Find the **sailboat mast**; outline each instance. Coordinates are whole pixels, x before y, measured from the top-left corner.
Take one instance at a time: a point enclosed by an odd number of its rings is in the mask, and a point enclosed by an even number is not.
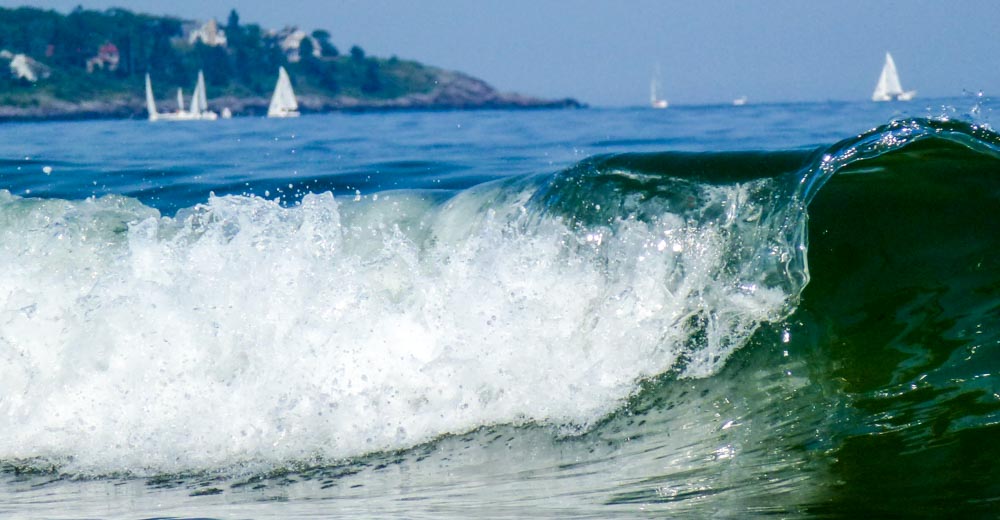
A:
[[[149,76],[148,72],[145,76],[145,85],[146,91],[145,91],[148,116],[150,120],[154,120],[158,119],[158,113],[155,104],[155,99],[152,90],[150,74]]]
[[[207,111],[207,96],[205,90],[206,90],[203,72],[199,70],[196,83],[196,86],[192,97],[192,101],[190,109],[191,112],[197,114]]]

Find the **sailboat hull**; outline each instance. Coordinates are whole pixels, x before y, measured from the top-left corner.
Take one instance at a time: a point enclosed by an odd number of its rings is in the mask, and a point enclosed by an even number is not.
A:
[[[911,91],[908,91],[893,95],[881,95],[873,96],[872,100],[877,102],[900,101],[909,101],[915,98],[916,92],[915,90]]]
[[[195,119],[194,115],[187,112],[176,112],[170,113],[158,114],[156,118],[151,118],[150,121],[186,121]]]
[[[219,116],[214,112],[206,110],[198,112],[187,111],[183,109],[183,96],[180,90],[178,90],[178,111],[169,113],[159,113],[156,108],[155,103],[155,98],[152,90],[151,79],[147,73],[145,81],[147,109],[149,121],[153,122],[164,121],[195,121],[200,120],[207,121],[216,120]],[[204,96],[204,89],[203,80],[199,72],[199,86],[202,92],[200,96]],[[197,86],[196,88],[195,100],[199,96]],[[201,102],[206,105],[207,103]]]
[[[280,112],[272,112],[268,111],[267,117],[272,118],[292,118],[300,116],[300,112],[296,111]]]
[[[197,114],[185,111],[186,112],[178,112],[157,114],[155,118],[151,117],[149,121],[210,121],[215,120],[219,117],[216,113],[212,112]]]

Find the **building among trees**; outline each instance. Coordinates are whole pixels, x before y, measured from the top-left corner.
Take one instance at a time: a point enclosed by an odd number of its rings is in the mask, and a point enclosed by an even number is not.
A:
[[[303,40],[308,40],[311,55],[316,58],[320,58],[322,56],[320,43],[316,38],[293,26],[294,27],[287,27],[274,33],[275,37],[279,40],[281,49],[285,52],[287,59],[290,63],[298,63],[301,59],[300,51]]]
[[[98,50],[98,54],[86,61],[87,73],[92,73],[98,69],[111,71],[115,71],[118,67],[120,60],[120,53],[116,45],[110,42],[105,42]]]
[[[191,31],[188,36],[188,42],[193,45],[200,41],[204,45],[216,47],[227,47],[227,41],[226,34],[223,29],[219,28],[217,22],[213,19],[211,19],[203,25]]]

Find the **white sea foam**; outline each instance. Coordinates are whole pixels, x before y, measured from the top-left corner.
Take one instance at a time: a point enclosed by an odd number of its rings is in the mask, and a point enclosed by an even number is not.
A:
[[[400,448],[486,424],[534,421],[582,429],[618,407],[642,379],[676,368],[689,376],[710,376],[762,321],[781,316],[791,294],[765,281],[775,273],[728,263],[739,244],[747,187],[733,186],[709,189],[705,203],[731,209],[699,222],[669,212],[648,223],[626,216],[585,229],[557,216],[529,219],[524,204],[531,193],[470,190],[442,204],[421,193],[384,193],[376,200],[310,195],[291,209],[257,197],[217,197],[168,219],[130,199],[111,197],[75,202],[21,199],[0,191],[0,441],[0,459],[52,458],[72,471],[153,473],[224,467],[250,460],[272,465],[291,460],[340,458]]]

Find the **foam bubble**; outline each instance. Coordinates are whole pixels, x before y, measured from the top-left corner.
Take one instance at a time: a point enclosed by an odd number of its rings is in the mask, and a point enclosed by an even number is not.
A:
[[[484,424],[541,422],[583,429],[619,406],[641,379],[675,368],[690,376],[711,375],[762,321],[780,315],[789,295],[754,268],[730,264],[743,209],[699,222],[668,212],[646,222],[625,214],[585,229],[561,217],[536,215],[524,206],[532,192],[505,186],[470,190],[443,202],[433,194],[387,192],[377,199],[334,199],[330,194],[308,195],[295,208],[257,197],[217,197],[168,219],[132,200],[115,196],[78,202],[31,200],[0,193],[0,422],[0,458],[52,458],[73,471],[154,473],[222,467],[252,461],[267,464],[315,458],[333,459],[407,447],[446,433],[463,432]],[[713,204],[744,204],[747,186],[714,187],[704,195]]]

